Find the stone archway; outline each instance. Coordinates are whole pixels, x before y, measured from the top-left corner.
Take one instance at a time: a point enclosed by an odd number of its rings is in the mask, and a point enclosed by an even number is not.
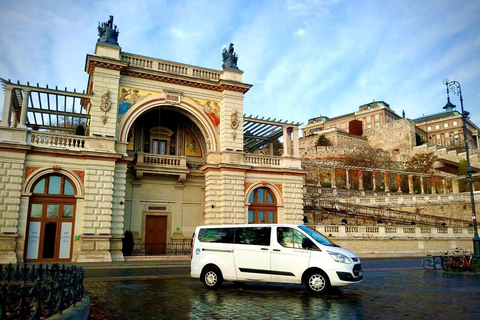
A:
[[[218,136],[214,125],[211,120],[200,107],[196,106],[194,102],[188,102],[183,101],[178,104],[173,105],[169,103],[166,103],[165,99],[161,96],[157,96],[134,105],[123,116],[119,126],[119,142],[127,142],[128,138],[128,134],[135,120],[147,112],[155,108],[167,106],[184,115],[194,122],[197,126],[205,139],[207,148],[207,152],[219,150],[219,145]]]

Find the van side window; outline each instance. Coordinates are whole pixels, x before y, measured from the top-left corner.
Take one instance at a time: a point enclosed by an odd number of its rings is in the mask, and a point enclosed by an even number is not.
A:
[[[292,228],[284,227],[277,227],[277,242],[284,247],[290,248],[307,249],[315,249],[316,247],[309,238],[300,232]]]
[[[199,231],[198,238],[200,242],[215,243],[227,243],[232,244],[234,236],[235,228],[204,228]]]
[[[235,244],[242,244],[255,245],[270,246],[271,227],[248,227],[246,228],[237,228],[235,235]]]

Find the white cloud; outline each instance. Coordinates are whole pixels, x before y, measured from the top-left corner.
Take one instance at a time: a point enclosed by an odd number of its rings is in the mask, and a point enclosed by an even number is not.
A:
[[[295,33],[294,31],[294,36],[301,37],[302,37],[306,34],[306,30],[302,28],[299,28]]]

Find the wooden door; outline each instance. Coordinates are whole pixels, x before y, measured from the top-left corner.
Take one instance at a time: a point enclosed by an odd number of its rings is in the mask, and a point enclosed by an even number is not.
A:
[[[167,220],[167,216],[146,216],[146,224],[145,247],[146,255],[154,255],[165,254],[166,250],[166,242]]]

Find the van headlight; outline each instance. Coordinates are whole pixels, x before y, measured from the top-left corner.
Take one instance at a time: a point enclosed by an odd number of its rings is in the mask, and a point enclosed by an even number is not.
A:
[[[330,255],[335,261],[340,263],[351,264],[352,262],[350,258],[340,253],[332,252],[327,250],[327,251]]]

